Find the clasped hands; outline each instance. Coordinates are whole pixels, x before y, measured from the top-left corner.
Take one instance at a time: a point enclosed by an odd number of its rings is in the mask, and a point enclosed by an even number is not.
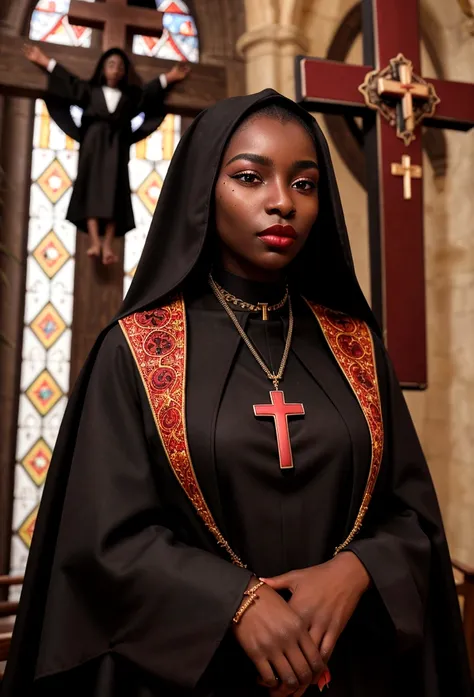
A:
[[[321,565],[293,571],[274,578],[264,578],[265,584],[258,592],[258,600],[248,609],[234,628],[235,637],[259,671],[259,682],[270,690],[271,697],[302,696],[310,684],[319,685],[321,690],[330,677],[327,665],[339,637],[356,608],[361,597],[370,585],[370,578],[365,568],[354,553],[348,551]],[[286,590],[291,592],[291,599],[286,603],[277,591]]]

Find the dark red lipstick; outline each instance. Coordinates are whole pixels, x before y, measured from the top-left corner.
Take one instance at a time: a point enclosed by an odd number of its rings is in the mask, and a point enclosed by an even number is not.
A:
[[[292,245],[297,237],[297,233],[291,225],[282,225],[276,224],[258,233],[258,237],[268,246],[276,248],[286,248]]]

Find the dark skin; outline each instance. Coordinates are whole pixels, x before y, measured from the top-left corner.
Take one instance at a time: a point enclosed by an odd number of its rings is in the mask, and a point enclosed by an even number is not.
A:
[[[256,115],[242,125],[232,137],[224,155],[215,190],[216,217],[220,262],[227,271],[247,279],[262,282],[273,282],[283,277],[288,266],[303,249],[319,212],[318,184],[319,171],[314,143],[310,135],[299,123],[292,120],[282,123],[278,120],[264,115]],[[265,584],[258,592],[258,600],[250,606],[234,629],[235,637],[257,668],[262,685],[267,686],[272,697],[302,696],[310,684],[324,685],[329,676],[326,667],[338,639],[370,583],[369,575],[362,564],[352,552],[344,552],[322,565],[291,571],[273,579],[264,579]],[[258,236],[271,225],[292,225],[295,232],[295,241],[287,247],[272,247]],[[289,602],[284,601],[278,592],[285,588],[292,593]],[[249,583],[249,589],[257,582],[255,578]]]

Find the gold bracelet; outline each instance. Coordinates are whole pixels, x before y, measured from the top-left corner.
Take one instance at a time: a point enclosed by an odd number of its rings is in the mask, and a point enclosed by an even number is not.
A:
[[[251,588],[245,591],[244,594],[247,598],[242,604],[237,611],[233,618],[233,622],[236,624],[238,623],[243,615],[246,611],[259,597],[256,592],[258,589],[264,585],[264,581],[260,581]]]

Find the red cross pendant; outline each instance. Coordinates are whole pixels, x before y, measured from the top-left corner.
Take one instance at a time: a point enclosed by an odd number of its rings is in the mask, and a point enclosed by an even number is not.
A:
[[[262,404],[253,406],[255,417],[273,417],[275,424],[277,441],[280,464],[280,469],[286,469],[293,468],[293,461],[291,445],[288,424],[288,416],[305,415],[304,407],[302,403],[286,403],[283,390],[270,391],[271,404]]]

